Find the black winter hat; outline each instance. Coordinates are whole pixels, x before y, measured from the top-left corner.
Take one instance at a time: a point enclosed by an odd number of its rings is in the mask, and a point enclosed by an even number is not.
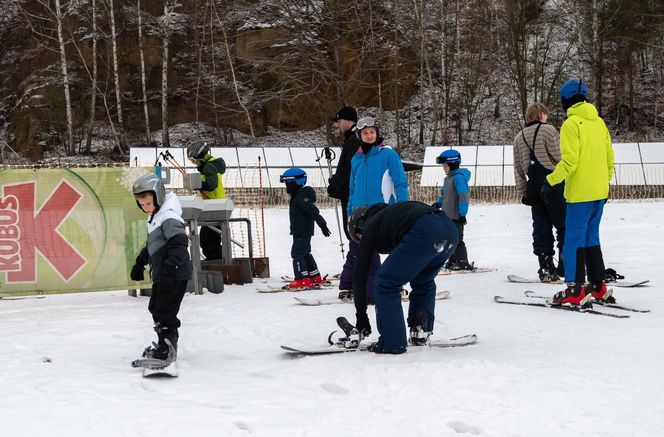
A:
[[[333,120],[335,122],[341,119],[357,122],[358,118],[357,110],[354,107],[348,106],[340,109],[335,116]]]

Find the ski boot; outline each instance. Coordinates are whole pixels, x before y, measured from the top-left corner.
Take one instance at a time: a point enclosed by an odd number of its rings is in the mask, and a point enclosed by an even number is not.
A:
[[[553,261],[553,257],[549,255],[539,255],[538,258],[540,268],[538,271],[538,275],[541,282],[545,283],[554,282],[560,280],[556,272],[556,268]]]
[[[341,290],[338,295],[338,298],[343,301],[352,301],[353,295],[352,290]]]
[[[311,279],[311,278],[306,277],[308,278],[295,279],[289,283],[287,284],[285,288],[289,290],[298,290],[310,288],[313,286]]]
[[[601,304],[608,303],[616,303],[615,299],[612,295],[613,290],[606,287],[606,282],[602,281],[599,285],[590,283],[589,290],[593,300],[594,301]]]
[[[319,274],[320,275],[316,275],[309,278],[311,282],[311,286],[316,286],[329,285],[330,283],[327,279],[323,277]]]
[[[560,306],[573,306],[581,308],[592,308],[590,301],[592,297],[591,293],[586,294],[584,284],[568,283],[566,289],[555,294],[550,302],[551,305]]]
[[[416,310],[413,315],[408,317],[408,322],[410,334],[409,342],[414,346],[423,346],[428,344],[432,332],[427,330],[428,320],[428,316],[426,312],[422,310]]]

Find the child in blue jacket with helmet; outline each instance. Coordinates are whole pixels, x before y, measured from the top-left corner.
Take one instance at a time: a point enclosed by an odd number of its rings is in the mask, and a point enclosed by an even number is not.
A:
[[[321,276],[314,258],[311,253],[311,238],[314,232],[314,221],[318,224],[324,236],[329,237],[331,233],[324,219],[320,214],[319,210],[315,204],[316,200],[315,192],[312,187],[306,186],[307,176],[306,172],[300,168],[290,168],[281,175],[280,182],[285,183],[287,192],[291,197],[289,204],[290,233],[293,237],[291,256],[293,260],[294,280],[284,287],[288,289],[303,289],[321,285],[324,281]]]
[[[469,206],[469,191],[468,182],[470,179],[470,171],[464,168],[460,168],[461,160],[461,154],[452,148],[441,153],[436,160],[436,164],[442,164],[446,175],[443,185],[440,189],[440,196],[433,205],[441,209],[455,224],[459,233],[459,239],[455,252],[449,259],[445,267],[448,270],[455,270],[474,271],[475,267],[468,260],[467,249],[463,238],[466,222],[466,216]]]

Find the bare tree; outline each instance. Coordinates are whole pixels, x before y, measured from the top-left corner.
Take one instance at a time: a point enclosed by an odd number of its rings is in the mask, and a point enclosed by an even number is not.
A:
[[[152,141],[151,136],[148,103],[148,95],[147,95],[145,58],[144,51],[142,11],[141,6],[141,0],[137,0],[136,11],[137,11],[138,29],[138,39],[139,47],[140,65],[141,83],[142,99],[143,113],[145,121],[145,130],[146,144],[150,144]]]
[[[92,67],[90,96],[90,107],[88,123],[86,130],[85,148],[84,153],[88,155],[91,153],[91,146],[93,130],[96,114],[97,81],[98,64],[97,63],[97,43],[98,39],[97,26],[97,11],[96,0],[91,0],[91,5],[92,9],[91,13],[92,33]]]
[[[55,7],[54,14],[56,19],[58,39],[60,51],[60,59],[64,92],[65,98],[65,104],[67,124],[67,136],[66,149],[71,154],[75,154],[73,135],[73,120],[71,98],[69,83],[69,75],[67,65],[66,49],[63,31],[63,25],[64,15],[62,11],[60,0],[55,0]]]
[[[114,86],[116,105],[116,114],[119,131],[119,141],[117,145],[118,150],[121,155],[125,155],[124,124],[122,98],[122,94],[120,86],[119,73],[118,51],[117,42],[117,35],[115,17],[115,11],[114,0],[104,0],[107,8],[110,27],[110,36],[112,47],[112,59]]]

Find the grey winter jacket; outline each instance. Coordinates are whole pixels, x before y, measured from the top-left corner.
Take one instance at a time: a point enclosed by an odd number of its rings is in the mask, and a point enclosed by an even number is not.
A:
[[[151,271],[151,278],[153,283],[163,280],[189,280],[192,276],[192,271],[188,249],[188,238],[185,230],[181,207],[179,201],[174,193],[170,192],[166,194],[165,200],[156,213],[150,215],[147,222],[148,234],[146,245],[136,259],[136,263],[143,266],[149,263]]]

